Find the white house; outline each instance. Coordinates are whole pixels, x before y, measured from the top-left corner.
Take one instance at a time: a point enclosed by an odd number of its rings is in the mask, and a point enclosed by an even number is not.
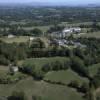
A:
[[[30,37],[29,40],[32,41],[34,40],[34,37]]]
[[[15,36],[11,34],[10,35],[9,33],[8,38],[14,38]]]
[[[77,33],[81,32],[81,28],[79,27],[75,27],[77,28],[73,28],[74,33],[75,32],[79,32]]]
[[[14,72],[14,73],[19,71],[19,68],[16,66],[10,66],[10,72]]]
[[[71,28],[65,28],[60,32],[52,32],[50,35],[53,37],[62,37],[60,38],[64,37],[72,35],[70,34],[80,33],[81,32],[81,28],[79,27],[73,27]]]
[[[63,37],[71,35],[71,34],[73,31],[73,30],[69,28],[70,29],[66,28],[62,31]]]
[[[58,42],[59,46],[63,46],[64,44],[64,42],[60,40],[58,40]]]
[[[69,29],[67,28],[66,27],[63,31],[63,33],[72,33],[73,31],[70,27]]]
[[[68,36],[70,36],[72,33],[77,32],[75,33],[80,33],[81,32],[81,28],[79,27],[74,27],[72,28],[66,28],[62,31],[63,37]]]

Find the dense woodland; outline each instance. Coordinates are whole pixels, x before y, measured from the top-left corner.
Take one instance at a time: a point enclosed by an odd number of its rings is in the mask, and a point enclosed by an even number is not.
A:
[[[27,6],[17,7],[5,7],[1,6],[0,9],[0,27],[4,27],[8,26],[6,27],[13,25],[11,24],[16,24],[24,26],[43,25],[47,25],[59,23],[64,22],[71,22],[69,23],[78,22],[90,22],[96,19],[98,21],[100,21],[100,17],[99,19],[100,14],[99,11],[100,13],[100,8],[96,7],[94,8],[88,7],[84,8],[80,7],[74,7],[76,8],[72,7],[30,7],[32,6],[28,7]]]

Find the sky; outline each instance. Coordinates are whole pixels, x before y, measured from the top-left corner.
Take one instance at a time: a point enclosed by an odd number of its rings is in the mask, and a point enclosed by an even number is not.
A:
[[[19,3],[17,2],[22,3],[23,3],[27,2],[25,3],[30,2],[43,2],[50,3],[48,2],[55,3],[61,3],[74,4],[96,4],[100,3],[100,0],[0,0],[0,3],[17,3],[15,2]]]

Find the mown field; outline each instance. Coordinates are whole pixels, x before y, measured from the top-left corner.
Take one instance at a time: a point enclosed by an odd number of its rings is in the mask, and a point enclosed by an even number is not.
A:
[[[28,30],[26,31],[31,30],[37,28],[43,31],[43,32],[47,32],[47,30],[52,26],[49,25],[47,26],[39,26],[27,27],[23,27],[23,29]]]
[[[0,85],[0,96],[7,96],[11,94],[11,92],[16,90],[17,91],[25,91],[25,92],[27,95],[29,99],[30,100],[31,100],[31,96],[33,95],[37,96],[41,96],[42,100],[67,100],[65,99],[70,100],[75,100],[73,99],[80,100],[85,100],[82,98],[82,94],[79,93],[75,90],[65,86],[55,85],[51,84],[41,81],[35,81],[31,78],[27,78],[27,79],[21,81],[16,84],[6,85]]]
[[[44,65],[48,63],[51,63],[55,61],[59,61],[62,62],[63,60],[63,62],[67,60],[69,60],[69,58],[63,57],[52,57],[48,58],[35,58],[27,59],[23,61],[21,61],[17,64],[21,65],[24,64],[24,65],[28,65],[32,66],[35,65],[36,66],[36,70],[40,70],[42,67]]]
[[[2,37],[0,39],[1,40],[7,43],[24,43],[29,41],[30,40],[30,36],[16,36],[12,38],[9,38],[6,36]],[[34,37],[36,38],[34,39],[39,38],[44,42],[46,47],[48,47],[48,39],[44,37]]]
[[[82,22],[78,23],[72,23],[74,22],[70,23],[66,22],[61,22],[60,26],[61,25],[68,26],[78,26],[83,24],[84,25],[90,25],[94,22],[84,22],[80,23]]]
[[[29,41],[29,37],[27,36],[16,36],[12,38],[5,37],[1,37],[0,40],[1,40],[7,43],[15,43],[13,42],[18,43],[25,42]]]
[[[67,86],[59,85],[55,84],[51,84],[43,81],[44,80],[39,81],[35,81],[32,77],[28,76],[26,76],[28,77],[20,81],[15,84],[3,85],[5,84],[0,84],[0,96],[7,96],[12,95],[10,94],[14,91],[24,91],[27,95],[29,99],[30,100],[32,99],[32,95],[39,96],[43,99],[40,100],[67,100],[65,99],[69,100],[73,100],[75,98],[78,100],[84,100],[81,93],[77,92],[75,89],[71,88],[70,88]],[[65,61],[70,59],[63,57],[51,57],[49,58],[34,58],[28,59],[24,61],[19,62],[19,64],[25,63],[26,64],[32,64],[30,65],[35,64],[37,69],[37,70],[41,69],[42,65],[46,64],[44,63],[52,62],[57,60],[58,61]],[[62,78],[63,81],[67,81],[66,82],[71,80],[72,79],[76,78],[81,81],[80,77],[70,70],[68,72],[66,71],[62,71],[62,73],[60,73],[58,72],[59,75],[58,76],[60,80]],[[47,77],[47,76],[48,75],[44,76]],[[56,75],[56,72],[55,73]],[[74,75],[76,76],[73,76]]]
[[[46,73],[43,80],[39,81],[34,80],[31,76],[28,76],[24,79],[23,79],[15,84],[0,84],[0,96],[9,96],[14,91],[24,91],[28,97],[28,100],[31,100],[32,98],[32,96],[37,96],[41,97],[41,100],[75,100],[73,99],[80,100],[84,100],[86,99],[82,97],[83,95],[83,94],[77,91],[77,90],[67,86],[71,81],[78,81],[80,85],[83,83],[87,83],[90,81],[86,78],[82,77],[72,70],[70,69],[67,70],[55,71],[48,72],[47,75]],[[35,58],[27,59],[18,63],[19,65],[26,64],[33,66],[34,63],[35,65],[37,70],[41,70],[42,66],[47,63],[55,61],[64,61],[69,60],[69,58],[63,57],[52,57],[48,58]],[[97,73],[97,72],[100,67],[100,64],[96,64],[92,66],[89,66],[89,71],[92,77],[93,76]],[[0,69],[2,73],[2,71],[4,72],[9,69],[8,68],[8,67],[1,66]],[[53,84],[53,82],[59,82],[65,84],[66,84],[66,86],[61,84]],[[13,78],[19,77],[17,76],[21,74],[16,74]],[[50,82],[45,82],[49,80]]]
[[[84,83],[88,83],[89,82],[87,78],[80,77],[78,74],[70,69],[63,71],[54,71],[47,73],[44,79],[44,80],[48,80],[52,82],[59,82],[63,83],[67,85],[72,81],[77,81],[81,86],[83,82]]]
[[[11,84],[7,85],[1,84],[0,87],[0,96],[7,96],[11,95],[12,92],[16,90],[17,91],[24,91],[27,95],[28,93],[27,97],[28,95],[29,100],[31,100],[32,95],[39,96],[43,99],[41,100],[67,100],[65,99],[70,100],[74,100],[74,98],[78,100],[86,100],[82,98],[82,94],[76,91],[75,89],[60,85],[47,83],[43,81],[36,81],[32,79],[34,78],[30,77],[26,77],[28,78],[22,80],[15,84]],[[80,76],[75,72],[70,69],[63,71],[53,71],[46,74],[44,78],[45,80],[49,80],[57,82],[61,81],[62,82],[66,84],[67,84],[73,80],[77,80],[80,84],[83,82],[88,82],[88,80],[87,79]],[[55,57],[53,58],[34,58],[26,60],[25,59],[25,63],[27,60],[27,63],[35,63],[40,70],[41,66],[41,65],[45,64],[44,63],[56,60],[65,60],[69,58],[59,57]],[[94,65],[89,67],[89,70],[91,74],[95,75],[100,67],[100,64],[96,64]],[[3,70],[3,65],[1,68],[0,66],[0,70],[5,71],[6,69],[6,65],[4,69]],[[22,63],[21,61],[20,65]]]
[[[82,34],[76,37],[80,37],[89,38],[93,37],[91,38],[100,38],[100,32],[92,32],[94,33],[90,33]]]
[[[91,66],[89,66],[89,72],[91,76],[95,76],[100,68],[100,63],[96,64],[95,64]]]

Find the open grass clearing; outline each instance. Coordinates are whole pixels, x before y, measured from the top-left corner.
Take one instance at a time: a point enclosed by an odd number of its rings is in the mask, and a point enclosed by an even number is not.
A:
[[[38,26],[28,27],[24,27],[22,28],[28,31],[32,30],[36,28],[37,28],[44,32],[48,32],[46,31],[52,26],[47,25],[49,26]]]
[[[78,37],[89,38],[100,38],[100,32],[94,32],[92,33],[88,33],[79,35]]]
[[[18,64],[19,66],[23,64],[26,65],[30,65],[31,66],[35,65],[36,66],[36,70],[41,70],[41,69],[43,66],[44,65],[48,63],[53,63],[51,62],[58,61],[63,62],[67,60],[70,60],[66,57],[51,57],[47,58],[33,58],[27,59],[23,61],[20,61]]]
[[[0,71],[8,71],[9,69],[9,67],[7,66],[0,65]]]
[[[96,64],[95,64],[91,66],[89,66],[89,72],[91,76],[95,76],[100,68],[100,63]]]
[[[31,100],[32,95],[41,96],[42,98],[42,100],[75,100],[73,99],[81,100],[85,100],[82,98],[82,94],[77,92],[77,91],[68,87],[64,86],[55,85],[43,82],[44,81],[34,81],[31,77],[26,79],[25,79],[21,81],[16,84],[6,85],[0,85],[0,96],[7,96],[11,95],[11,92],[16,90],[17,91],[24,91],[27,95],[29,99],[30,100]]]
[[[28,36],[16,36],[12,38],[9,38],[7,36],[0,38],[0,40],[1,40],[7,43],[12,43],[17,42],[15,43],[27,42],[28,41],[30,37]]]
[[[74,80],[79,82],[80,85],[85,82],[86,83],[88,83],[89,82],[87,78],[84,78],[80,76],[75,72],[70,69],[62,71],[53,71],[46,74],[44,80],[48,80],[52,82],[60,82],[68,85],[71,81],[75,81]]]

